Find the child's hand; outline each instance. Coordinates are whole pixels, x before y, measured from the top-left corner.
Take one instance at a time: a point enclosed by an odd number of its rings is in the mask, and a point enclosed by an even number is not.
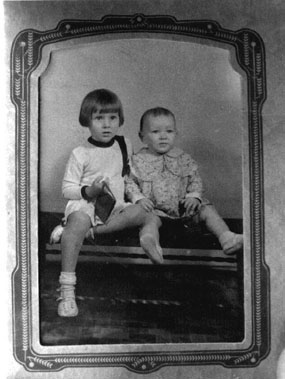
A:
[[[154,205],[152,201],[146,198],[144,198],[139,200],[135,203],[138,204],[145,210],[145,211],[150,212],[154,209]]]
[[[201,203],[197,198],[191,197],[186,197],[182,202],[185,208],[185,216],[194,216],[199,209]]]
[[[92,185],[87,187],[85,191],[88,197],[92,198],[93,199],[97,197],[103,190],[103,188],[105,184],[103,179],[105,178],[103,176],[99,176],[93,181]]]

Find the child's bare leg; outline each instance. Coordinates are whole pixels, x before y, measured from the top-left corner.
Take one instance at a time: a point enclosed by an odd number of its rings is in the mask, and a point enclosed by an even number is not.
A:
[[[154,263],[163,264],[163,254],[162,249],[159,243],[159,228],[161,227],[161,223],[160,218],[156,216],[151,213],[148,213],[144,224],[140,231],[140,242],[141,246],[152,261]]]
[[[95,226],[93,229],[95,234],[106,234],[124,230],[125,229],[135,227],[141,227],[145,222],[147,213],[138,205],[130,205],[122,210],[121,212],[117,214],[104,224]]]
[[[62,271],[67,272],[74,272],[76,267],[77,262],[79,253],[84,239],[87,232],[91,226],[90,217],[86,214],[80,211],[76,211],[69,215],[66,226],[64,228],[61,240],[62,267]]]
[[[62,235],[61,243],[62,265],[62,269],[59,280],[61,286],[60,289],[60,302],[58,306],[58,314],[63,317],[73,317],[78,314],[78,310],[75,299],[75,294],[76,276],[75,271],[79,253],[86,233],[91,226],[91,222],[89,216],[82,212],[77,211],[71,214],[68,218],[67,223]]]
[[[227,225],[212,205],[202,205],[200,211],[200,220],[204,221],[208,229],[218,238],[221,245],[223,249],[226,254],[232,254],[236,252],[242,248],[243,244],[243,235],[234,233],[230,231]]]
[[[140,240],[141,246],[150,259],[154,262],[158,263],[162,263],[163,260],[161,248],[159,244],[159,235],[158,230],[160,226],[160,219],[152,213],[144,211],[139,205],[130,205],[121,212],[112,218],[105,224],[94,227],[94,234],[102,234],[111,233],[134,227],[140,227]]]

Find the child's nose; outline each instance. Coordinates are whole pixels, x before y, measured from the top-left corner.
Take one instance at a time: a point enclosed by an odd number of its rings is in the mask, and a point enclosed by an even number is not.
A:
[[[103,122],[104,127],[110,127],[111,121],[110,123],[110,119],[106,117],[105,119],[104,117],[104,124]]]

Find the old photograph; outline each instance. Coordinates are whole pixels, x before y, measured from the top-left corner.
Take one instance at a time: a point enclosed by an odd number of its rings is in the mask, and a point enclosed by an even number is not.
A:
[[[43,241],[39,252],[43,269],[40,273],[41,289],[40,327],[42,344],[61,344],[240,342],[244,339],[243,266],[242,139],[246,129],[247,110],[243,94],[246,79],[231,65],[235,58],[233,50],[209,44],[154,38],[125,38],[106,41],[92,42],[52,51],[48,55],[48,65],[39,77],[40,118],[39,135],[39,234]],[[67,249],[76,249],[69,240],[70,227],[72,239],[78,228],[78,219],[70,226],[67,218],[76,211],[86,213],[86,200],[78,207],[82,195],[77,193],[84,184],[90,186],[99,175],[108,177],[110,189],[116,194],[117,202],[114,208],[120,210],[124,201],[124,212],[106,219],[106,230],[98,225],[98,234],[85,238],[77,264],[69,262],[78,258]],[[60,272],[69,271],[77,275],[76,294],[78,305],[55,302]],[[152,233],[147,225],[141,224],[138,215],[126,224],[125,218],[132,217],[130,204],[140,205],[138,209],[157,216],[161,226],[150,220],[151,229],[157,227],[160,237],[152,236],[162,248],[161,253],[143,243]],[[116,132],[126,139],[131,170],[125,177],[125,190],[121,189],[122,167],[121,151],[115,157],[110,144]],[[84,101],[89,101],[88,107],[101,110],[99,121],[106,115],[102,122],[102,136],[91,128],[80,125],[79,115],[84,111]],[[114,128],[107,118],[109,109],[124,113],[124,121]],[[86,230],[100,224],[102,220],[89,215]],[[122,105],[101,103],[113,94],[117,96]],[[63,253],[62,266],[54,258]],[[90,159],[99,160],[95,168],[91,166]],[[51,232],[56,235],[47,246]],[[57,307],[63,316],[57,317]],[[60,246],[61,232],[64,241]],[[72,318],[76,314],[76,325]]]
[[[282,259],[273,259],[274,245],[282,246],[277,233],[282,220],[274,211],[275,204],[282,206],[271,177],[283,178],[280,163],[282,138],[277,136],[278,96],[272,101],[272,85],[280,95],[282,85],[273,80],[272,69],[279,34],[273,32],[273,22],[279,20],[274,6],[266,6],[270,14],[266,35],[258,22],[263,10],[251,3],[246,10],[254,16],[250,20],[239,6],[229,3],[223,11],[217,4],[190,12],[190,4],[165,1],[168,5],[133,2],[109,0],[107,9],[101,1],[89,2],[51,1],[5,1],[5,31],[9,94],[7,98],[8,130],[7,158],[9,175],[7,186],[14,184],[15,191],[7,191],[9,233],[7,269],[9,299],[6,304],[11,317],[8,323],[9,347],[14,363],[10,365],[10,377],[29,378],[32,374],[83,377],[112,377],[117,374],[132,378],[144,374],[166,378],[189,376],[208,378],[213,368],[217,379],[237,376],[252,379],[255,374],[262,379],[277,371],[277,361],[282,350],[282,306],[277,304],[282,278]],[[275,128],[270,128],[271,106],[274,110]],[[243,16],[239,22],[234,14]]]

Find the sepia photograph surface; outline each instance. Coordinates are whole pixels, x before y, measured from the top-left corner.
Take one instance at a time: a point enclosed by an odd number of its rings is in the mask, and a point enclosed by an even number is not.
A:
[[[68,368],[123,367],[135,373],[151,373],[164,367],[208,365],[219,365],[229,368],[246,368],[258,366],[270,352],[270,306],[269,285],[270,273],[265,258],[262,111],[266,98],[265,51],[262,39],[253,29],[226,30],[215,20],[184,20],[175,17],[134,13],[128,16],[118,13],[88,20],[62,19],[51,29],[22,29],[11,44],[11,99],[15,114],[16,168],[16,262],[11,277],[12,289],[14,357],[28,371],[56,371]],[[167,109],[174,115],[176,132],[175,148],[186,153],[196,162],[203,185],[203,201],[209,202],[233,233],[243,236],[243,247],[231,255],[226,253],[217,237],[204,222],[195,223],[184,218],[163,221],[159,234],[164,264],[154,264],[140,245],[140,228],[135,226],[104,235],[85,235],[76,266],[76,300],[79,312],[75,317],[60,317],[57,310],[60,303],[61,245],[60,237],[54,240],[54,231],[66,228],[64,216],[68,200],[64,198],[62,185],[67,164],[74,149],[89,143],[90,129],[80,125],[79,116],[82,101],[89,92],[102,88],[113,91],[121,101],[125,119],[118,129],[118,136],[124,136],[135,155],[147,144],[140,134],[141,117],[147,109],[158,107]]]
[[[191,155],[198,165],[205,189],[205,195],[235,232],[242,233],[243,211],[242,139],[247,137],[246,127],[247,109],[243,93],[246,80],[231,64],[235,59],[232,49],[185,41],[153,38],[125,38],[112,40],[77,44],[73,47],[57,49],[48,53],[48,65],[39,77],[40,118],[39,141],[39,207],[40,237],[60,222],[67,202],[62,195],[62,179],[69,156],[74,148],[85,143],[90,134],[89,129],[81,126],[78,121],[81,102],[86,94],[100,88],[110,89],[118,95],[123,105],[125,122],[118,132],[131,140],[135,153],[144,146],[139,138],[140,119],[145,110],[159,106],[171,110],[175,116],[178,133],[176,146]],[[162,266],[152,264],[139,246],[138,228],[113,236],[104,235],[104,240],[85,241],[78,263],[77,290],[80,311],[74,326],[74,320],[59,319],[56,315],[56,290],[61,265],[54,259],[59,257],[60,245],[42,245],[43,250],[39,252],[46,264],[53,260],[39,275],[42,284],[41,340],[45,345],[115,344],[243,342],[244,338],[244,308],[242,250],[233,255],[224,255],[218,242],[206,227],[202,230],[181,231],[182,226],[174,222],[171,227],[159,229],[165,262]],[[51,278],[51,271],[54,275],[50,284],[43,278]],[[250,280],[247,285],[250,292]]]
[[[250,241],[262,238],[260,149],[258,137],[260,124],[256,104],[263,100],[263,83],[257,87],[257,74],[262,81],[262,43],[253,32],[243,32],[243,50],[236,51],[223,40],[239,40],[234,34],[216,33],[216,38],[198,39],[203,27],[211,34],[217,24],[212,22],[182,26],[170,17],[163,20],[173,29],[172,36],[132,33],[123,36],[109,35],[105,30],[126,27],[121,19],[109,17],[104,20],[105,26],[103,36],[95,36],[100,26],[62,21],[56,31],[39,36],[30,30],[18,37],[13,50],[14,98],[19,105],[19,143],[25,138],[26,146],[19,145],[19,164],[21,168],[23,153],[29,164],[23,167],[25,175],[19,173],[19,181],[35,201],[25,203],[19,192],[19,205],[30,217],[26,231],[19,218],[19,229],[29,233],[30,240],[20,240],[29,247],[31,277],[27,278],[21,296],[31,289],[32,343],[38,352],[52,354],[65,353],[67,345],[69,353],[152,353],[153,357],[138,358],[130,364],[133,370],[153,370],[159,363],[155,361],[158,352],[173,353],[183,351],[191,356],[191,352],[235,352],[238,348],[248,352],[230,364],[238,364],[249,358],[254,365],[257,360],[248,351],[255,343],[255,331],[261,334],[260,313],[261,289],[255,275],[261,276],[261,246],[252,245],[257,262],[252,265]],[[62,243],[72,215],[68,210],[78,196],[64,197],[64,184],[73,185],[74,175],[67,180],[65,166],[72,164],[81,186],[85,170],[90,170],[90,158],[76,158],[76,147],[84,144],[91,132],[93,138],[92,128],[82,128],[82,99],[89,93],[102,88],[117,94],[121,102],[122,121],[117,131],[132,141],[131,151],[138,152],[145,143],[154,151],[154,139],[142,137],[145,126],[139,127],[145,109],[158,108],[171,113],[176,133],[172,150],[154,155],[145,167],[151,176],[157,159],[162,159],[162,181],[176,180],[177,175],[188,177],[187,189],[194,180],[192,193],[202,201],[198,217],[188,218],[185,210],[172,219],[167,213],[160,213],[159,243],[162,249],[163,264],[156,264],[142,244],[141,229],[131,223],[112,233],[85,236],[75,266],[76,279],[68,291],[75,291],[79,311],[64,315],[60,309],[64,302],[63,278],[66,256],[61,257]],[[138,15],[124,20],[144,29],[161,28],[161,21]],[[244,238],[244,243],[232,252],[222,245],[221,235],[225,228],[236,238]],[[145,177],[140,194],[150,185],[150,200],[156,204],[155,193],[161,193],[157,183]],[[125,177],[125,201],[132,201],[132,197],[128,199],[127,181],[135,174],[134,159],[129,153],[130,172]],[[241,60],[245,66],[253,67],[255,74],[246,76],[242,70]],[[194,38],[181,37],[177,31],[194,31]],[[191,157],[187,167],[180,157],[183,151]],[[18,275],[26,276],[26,270],[18,268],[14,281],[16,285]],[[74,39],[73,34],[90,34],[89,38]],[[69,238],[73,238],[82,221],[78,221]],[[27,265],[29,257],[21,255],[23,266]],[[229,360],[230,354],[220,353],[219,358]],[[253,305],[252,300],[257,294],[260,301]],[[255,143],[255,148],[248,153],[248,145]],[[250,175],[255,179],[254,185],[249,181]],[[107,181],[113,189],[112,178]],[[39,40],[41,50],[35,48]],[[56,230],[62,231],[55,238]],[[27,134],[26,123],[30,126]]]

